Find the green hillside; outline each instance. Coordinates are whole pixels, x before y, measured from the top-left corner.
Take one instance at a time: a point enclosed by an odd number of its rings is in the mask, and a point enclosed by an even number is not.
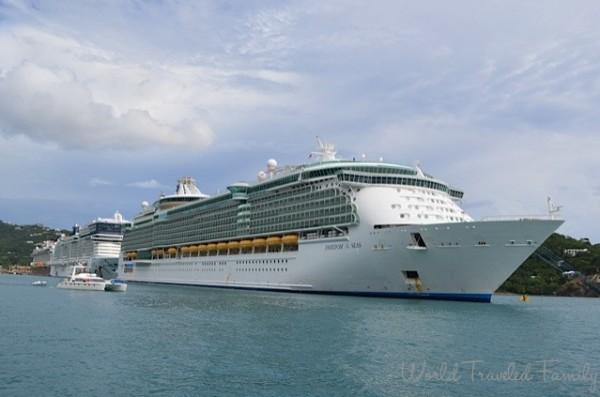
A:
[[[16,225],[0,221],[0,266],[6,267],[10,265],[25,265],[30,263],[31,259],[30,255],[36,243],[48,240],[54,240],[59,236],[61,232],[41,225]]]
[[[524,294],[532,294],[553,295],[558,294],[562,286],[570,280],[562,276],[561,272],[557,271],[533,255],[501,286],[500,291]],[[581,241],[570,237],[555,233],[542,245],[549,249],[555,254],[562,257],[578,271],[585,275],[591,275],[600,273],[600,244],[593,245],[587,242]],[[582,254],[576,257],[569,257],[564,255],[564,249],[588,249],[588,253]]]

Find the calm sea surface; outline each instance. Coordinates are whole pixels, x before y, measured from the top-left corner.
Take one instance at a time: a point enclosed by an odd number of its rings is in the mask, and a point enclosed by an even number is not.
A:
[[[47,288],[30,286],[33,280],[44,278],[0,275],[0,396],[293,396],[579,396],[600,395],[600,300],[534,297],[526,304],[511,296],[496,296],[492,304],[344,297],[133,284],[126,293],[83,292],[55,289],[58,279],[49,278]]]

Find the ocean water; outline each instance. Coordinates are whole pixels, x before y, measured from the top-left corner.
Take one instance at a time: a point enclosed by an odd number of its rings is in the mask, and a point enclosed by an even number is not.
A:
[[[533,297],[525,304],[513,296],[496,296],[491,304],[311,295],[155,285],[131,284],[126,294],[62,290],[54,287],[59,280],[49,278],[47,287],[32,287],[31,281],[43,278],[1,275],[0,280],[0,396],[410,396],[581,396],[600,395],[600,300],[591,299]]]

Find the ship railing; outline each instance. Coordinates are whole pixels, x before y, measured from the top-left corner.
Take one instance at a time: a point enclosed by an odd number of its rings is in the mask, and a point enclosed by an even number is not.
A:
[[[538,220],[561,220],[562,218],[556,216],[548,215],[509,215],[505,216],[490,216],[481,218],[481,221],[517,221]]]

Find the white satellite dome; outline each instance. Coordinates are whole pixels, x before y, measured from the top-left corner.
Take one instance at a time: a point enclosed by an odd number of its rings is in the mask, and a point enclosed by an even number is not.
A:
[[[148,201],[142,201],[141,206],[143,207],[141,208],[146,208],[150,205]]]
[[[267,162],[267,167],[269,171],[274,171],[277,167],[278,164],[276,160],[274,159],[269,159]]]
[[[263,171],[262,170],[257,173],[257,177],[259,181],[263,181],[267,179],[267,174]]]

